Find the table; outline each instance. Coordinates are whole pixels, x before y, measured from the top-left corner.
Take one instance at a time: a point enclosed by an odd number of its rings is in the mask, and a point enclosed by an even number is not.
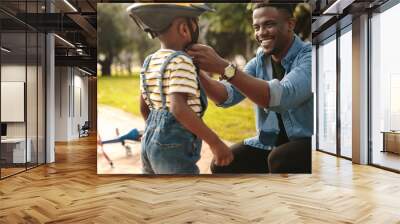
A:
[[[383,151],[381,152],[390,152],[398,154],[400,154],[400,131],[384,131],[380,132],[383,133]]]
[[[32,142],[30,138],[29,139],[28,137],[26,142],[25,142],[25,138],[8,138],[4,139],[1,139],[1,148],[2,152],[1,153],[3,158],[5,158],[7,162],[14,163],[22,163],[31,162],[31,148]],[[28,142],[26,152],[25,154],[25,143],[27,142]],[[6,156],[2,155],[6,154]],[[12,158],[11,156],[10,154],[12,154]],[[9,157],[7,158],[4,157]]]

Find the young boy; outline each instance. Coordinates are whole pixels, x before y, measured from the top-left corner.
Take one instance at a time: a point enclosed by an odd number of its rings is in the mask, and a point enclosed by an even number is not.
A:
[[[153,38],[157,37],[161,44],[161,49],[146,58],[141,73],[141,96],[140,103],[142,115],[146,121],[146,126],[142,140],[142,153],[143,173],[148,174],[198,174],[199,170],[196,163],[200,158],[200,152],[203,139],[209,144],[217,165],[223,166],[229,164],[233,159],[232,153],[225,143],[220,140],[216,134],[205,125],[201,118],[207,108],[207,98],[198,80],[197,72],[192,60],[184,51],[189,45],[197,42],[199,31],[198,18],[202,13],[210,10],[205,4],[193,3],[136,3],[127,9],[137,24]]]

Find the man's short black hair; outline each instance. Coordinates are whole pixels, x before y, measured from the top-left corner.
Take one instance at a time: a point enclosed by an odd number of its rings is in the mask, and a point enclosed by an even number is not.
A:
[[[283,11],[288,14],[289,17],[293,17],[293,6],[295,5],[288,3],[287,4],[281,3],[277,3],[277,1],[268,1],[264,2],[259,2],[254,4],[253,10],[260,8],[267,7],[272,7],[277,9],[281,11]]]

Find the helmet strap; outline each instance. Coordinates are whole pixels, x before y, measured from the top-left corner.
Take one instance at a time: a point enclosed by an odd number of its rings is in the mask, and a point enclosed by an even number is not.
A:
[[[186,49],[192,45],[196,43],[197,43],[199,35],[199,28],[198,23],[195,30],[193,29],[191,21],[193,20],[191,18],[187,18],[187,25],[188,25],[191,36],[191,42],[188,43],[185,48]]]
[[[197,23],[196,30],[193,30],[192,24],[191,23],[192,19],[191,18],[187,18],[187,24],[189,28],[191,35],[191,42],[186,45],[184,49],[185,51],[192,45],[197,43],[199,35],[199,27]],[[199,74],[200,70],[198,66],[195,64],[196,73]]]

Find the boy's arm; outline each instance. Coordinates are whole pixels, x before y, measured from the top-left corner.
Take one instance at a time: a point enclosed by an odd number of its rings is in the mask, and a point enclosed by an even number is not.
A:
[[[142,94],[140,94],[140,110],[141,114],[145,121],[146,121],[150,112],[150,111],[144,99],[143,98]]]
[[[224,85],[218,81],[213,79],[207,75],[202,71],[200,71],[199,78],[206,93],[208,97],[218,105],[224,103],[228,98],[228,93]]]
[[[187,129],[194,134],[205,141],[210,145],[211,150],[215,157],[215,161],[216,165],[223,166],[228,165],[233,160],[233,156],[230,150],[211,129],[208,128],[204,123],[197,115],[187,104],[187,93],[177,93],[171,93],[171,102],[170,111],[181,124]]]

